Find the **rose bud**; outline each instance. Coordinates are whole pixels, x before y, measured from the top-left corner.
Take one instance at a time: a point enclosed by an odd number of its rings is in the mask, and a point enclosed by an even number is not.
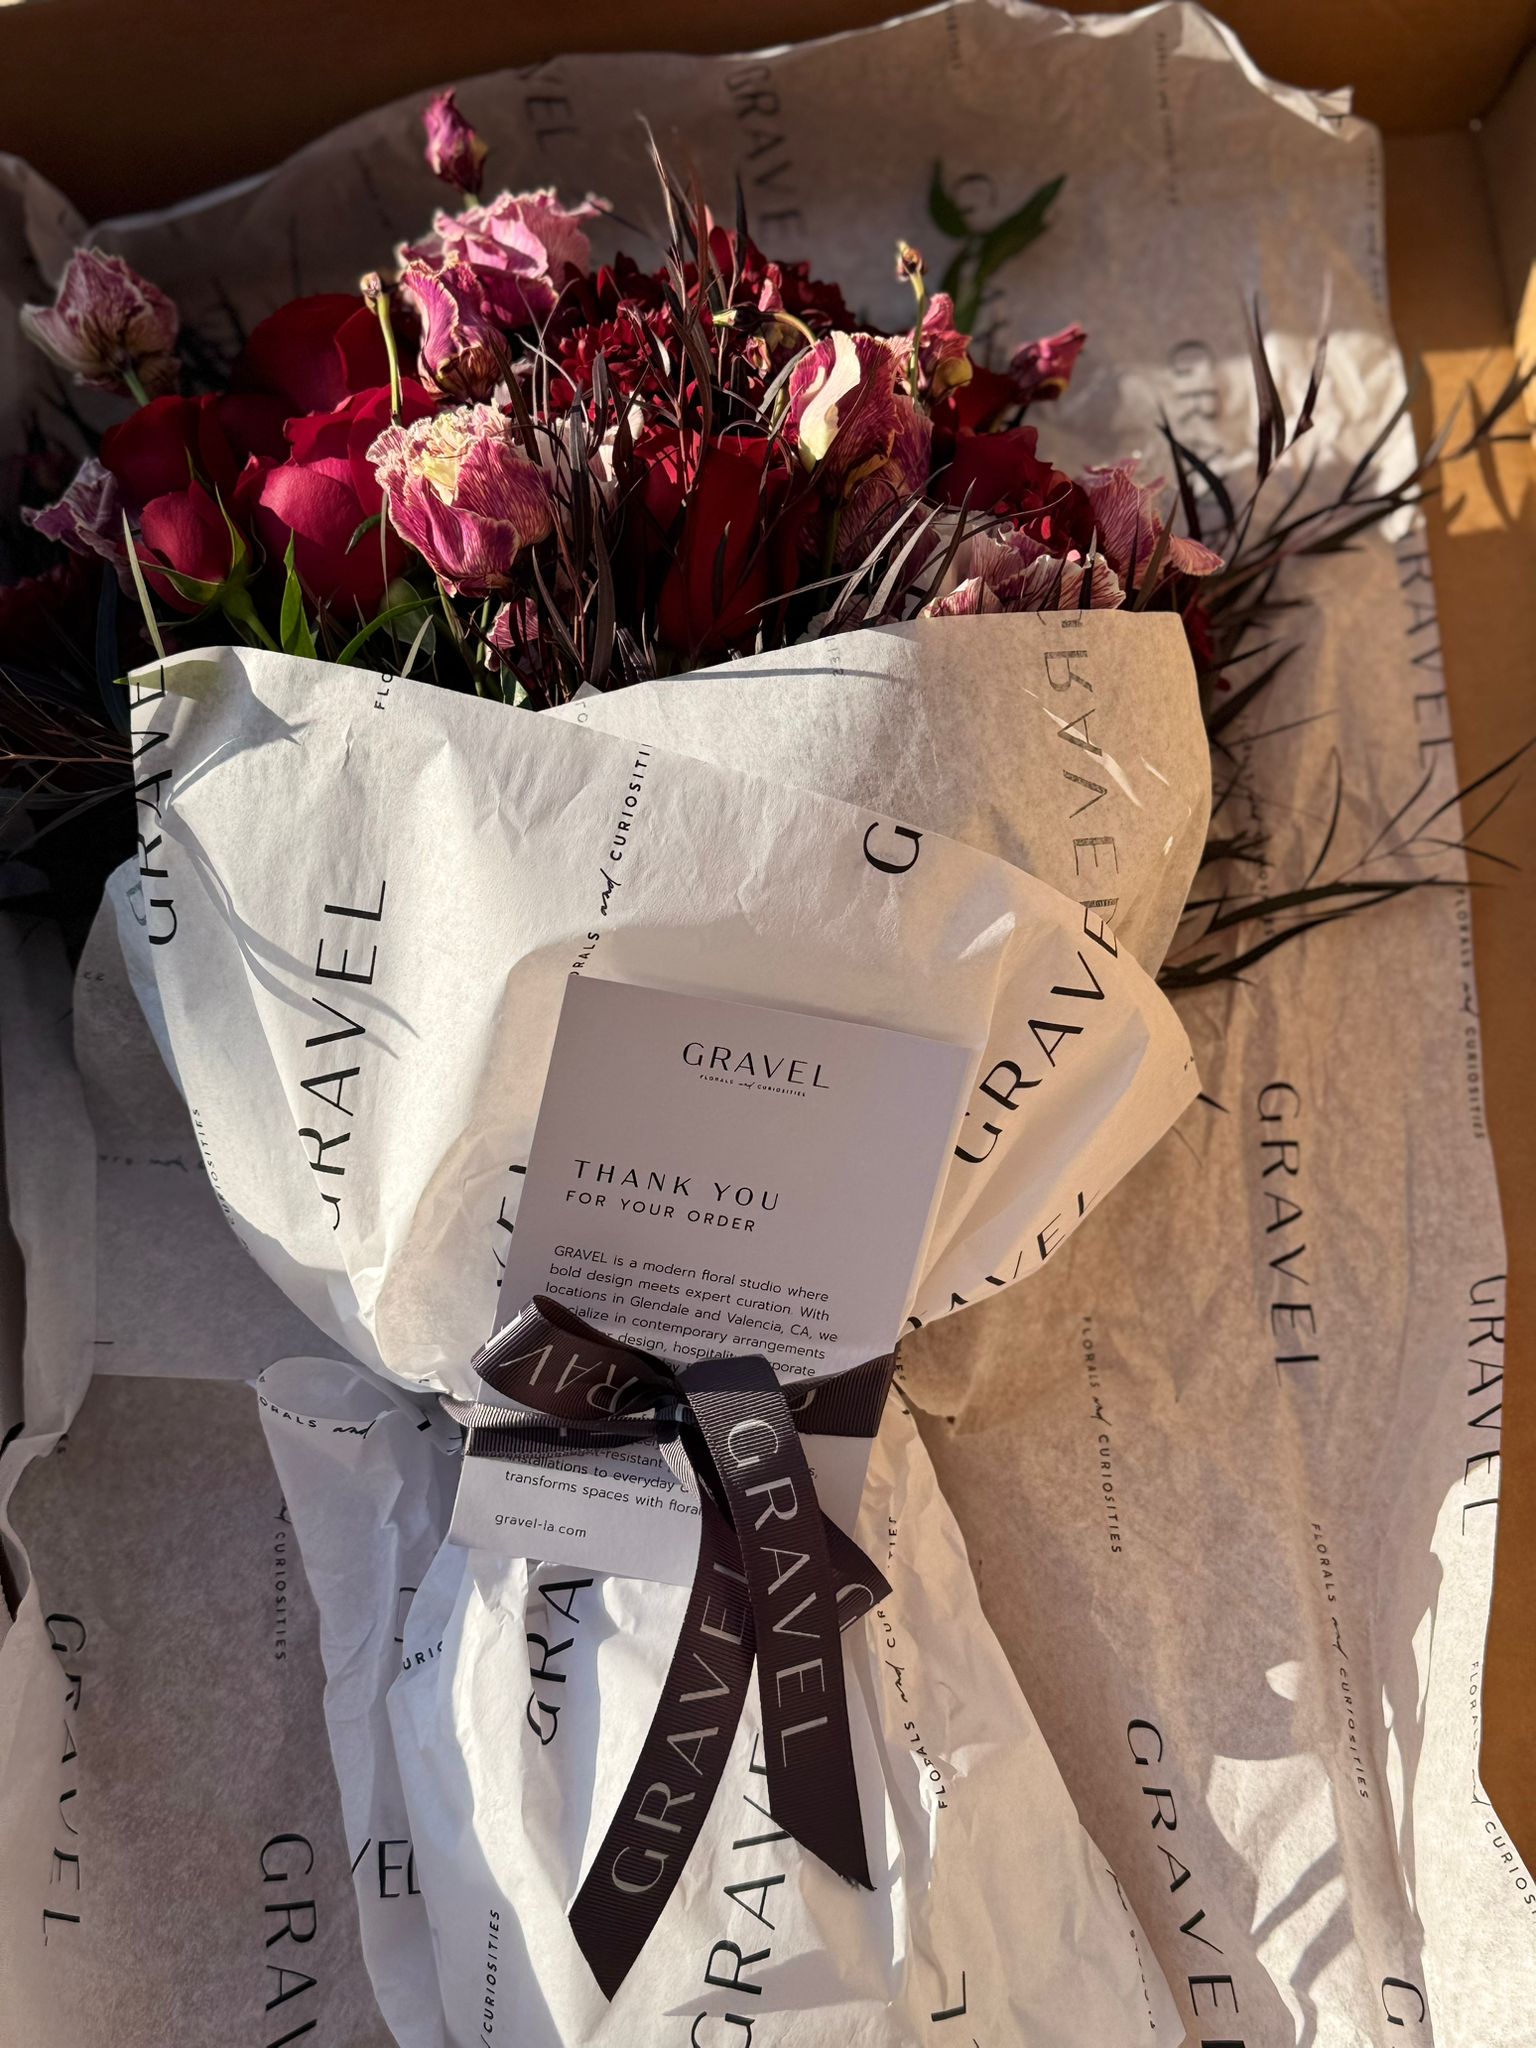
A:
[[[1037,455],[1038,430],[1027,426],[1000,432],[960,435],[940,488],[949,505],[966,506],[972,515],[996,513],[1026,524],[1032,536],[1054,554],[1091,545],[1096,518],[1084,487]]]
[[[487,147],[457,109],[452,89],[441,92],[429,102],[422,115],[426,136],[425,156],[428,166],[438,178],[466,193],[478,195],[482,184]]]
[[[180,368],[173,350],[179,327],[178,309],[163,292],[133,271],[123,258],[93,248],[76,250],[71,257],[52,308],[24,305],[19,320],[28,336],[79,382],[98,389],[133,396],[142,404],[151,396],[175,388]]]
[[[911,382],[914,363],[919,387],[935,402],[972,380],[975,371],[969,355],[972,338],[955,326],[953,299],[942,291],[926,303],[919,327],[904,339],[902,347],[903,381]]]
[[[331,409],[349,395],[376,388],[389,381],[389,362],[380,322],[360,293],[322,293],[293,300],[266,316],[252,330],[230,373],[231,393],[266,399],[280,447],[284,421],[300,414]]]
[[[518,554],[552,532],[551,500],[544,472],[519,449],[511,421],[488,405],[476,404],[441,413],[408,427],[390,426],[368,449],[378,483],[384,488],[390,522],[403,539],[415,547],[449,592],[481,597],[510,588]]]
[[[22,508],[22,522],[77,554],[104,559],[123,570],[128,561],[123,529],[123,505],[116,478],[95,456],[86,457],[66,491],[54,504],[42,509]]]
[[[904,240],[897,240],[896,280],[900,282],[911,284],[925,276],[927,266],[919,249]]]
[[[690,660],[712,660],[739,643],[749,643],[761,622],[761,608],[772,593],[770,551],[765,542],[777,493],[767,475],[774,445],[764,438],[722,436],[700,451],[690,485],[680,491],[684,512],[657,603],[657,637],[664,646]],[[680,467],[672,472],[682,486]]]
[[[423,381],[447,398],[463,402],[489,401],[501,377],[508,354],[502,335],[491,316],[485,293],[472,267],[459,261],[435,270],[414,264],[401,275],[400,286],[420,312],[422,326],[419,365]]]
[[[218,601],[249,560],[244,540],[219,501],[200,483],[193,481],[183,490],[156,497],[143,507],[139,521],[142,544],[138,552],[149,587],[176,609],[189,616]]]
[[[1010,361],[1009,374],[1015,385],[1019,402],[1025,404],[1060,396],[1067,386],[1079,355],[1087,339],[1086,330],[1074,324],[1058,332],[1023,345],[1016,350]]]

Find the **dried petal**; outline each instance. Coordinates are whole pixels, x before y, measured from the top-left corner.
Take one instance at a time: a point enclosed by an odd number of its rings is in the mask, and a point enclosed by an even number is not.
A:
[[[464,192],[478,195],[482,184],[487,147],[456,107],[454,91],[446,89],[430,101],[422,114],[426,135],[425,156],[429,167],[438,178]]]
[[[488,401],[501,378],[507,350],[476,272],[467,263],[452,263],[435,270],[419,265],[408,266],[400,278],[401,289],[418,306],[423,329],[419,360],[423,381],[447,398],[463,402]]]
[[[489,406],[478,404],[440,413],[407,427],[391,426],[372,444],[368,454],[386,494],[390,521],[402,538],[416,548],[450,592],[481,597],[510,588],[518,555],[552,531],[551,501],[545,474],[519,450],[511,421]]]
[[[41,510],[22,508],[21,518],[37,532],[64,545],[73,553],[103,559],[122,569],[127,566],[127,552],[123,537],[123,506],[116,478],[93,456],[86,458],[65,492],[55,503]]]
[[[73,252],[52,308],[24,305],[19,318],[24,332],[79,382],[98,389],[136,396],[134,382],[149,396],[175,389],[180,367],[174,351],[180,320],[174,303],[155,286],[141,277],[120,257],[90,247]]]

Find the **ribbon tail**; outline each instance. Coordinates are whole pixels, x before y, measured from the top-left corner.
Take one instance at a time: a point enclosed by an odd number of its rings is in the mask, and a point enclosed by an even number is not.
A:
[[[727,1519],[702,1490],[700,1552],[685,1618],[638,1761],[568,1917],[575,1938],[603,1994],[611,2001],[646,1943],[680,1878],[718,1790],[745,1703],[754,1657],[754,1623],[738,1543]]]
[[[840,1628],[845,1631],[890,1595],[890,1584],[859,1545],[823,1513],[823,1529],[834,1582]]]
[[[740,1548],[756,1631],[764,1758],[772,1817],[809,1851],[850,1882],[871,1889],[846,1696],[838,1579],[832,1568],[827,1530],[801,1440],[777,1377],[761,1357],[700,1363],[680,1375],[725,1495]],[[861,1582],[867,1595],[872,1568],[865,1559]]]

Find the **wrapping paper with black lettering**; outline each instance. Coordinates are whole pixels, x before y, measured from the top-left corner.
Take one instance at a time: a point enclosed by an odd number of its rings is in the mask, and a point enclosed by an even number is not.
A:
[[[1211,1103],[1202,1103],[1029,1285],[913,1340],[904,1375],[978,1567],[982,1597],[1078,1808],[1142,1920],[1161,2036],[1237,2033],[1252,2048],[1524,2039],[1535,1994],[1530,1879],[1477,1779],[1482,1665],[1497,1507],[1503,1251],[1483,1110],[1466,901],[1445,889],[1272,955],[1245,985],[1181,1000]],[[1092,18],[963,0],[877,32],[752,56],[584,55],[465,83],[459,94],[508,186],[600,190],[636,220],[654,193],[635,107],[718,194],[739,174],[759,239],[846,285],[851,302],[895,326],[909,303],[889,261],[898,234],[941,263],[952,247],[925,226],[933,162],[983,225],[1065,170],[1050,232],[991,280],[987,314],[1005,343],[1081,320],[1091,339],[1066,397],[1040,425],[1063,465],[1158,449],[1160,413],[1225,476],[1249,460],[1254,429],[1244,305],[1262,290],[1272,363],[1292,404],[1306,383],[1327,275],[1333,295],[1318,484],[1348,473],[1402,395],[1383,270],[1382,144],[1346,98],[1267,82],[1222,27],[1189,5]],[[195,1137],[111,982],[116,934],[97,927],[75,993],[75,1029],[102,1129],[93,1227],[90,1143],[57,1117],[35,1168],[7,1140],[11,1204],[34,1295],[25,1377],[41,1441],[78,1402],[85,1370],[245,1377],[276,1355],[332,1349],[241,1254],[202,1172]],[[961,804],[924,813],[929,761],[894,728],[881,758],[836,744],[837,700],[820,667],[774,686],[794,720],[720,677],[648,685],[570,713],[633,740],[758,767],[999,851],[1076,896],[1077,836],[1115,840],[1127,949],[1155,967],[1204,824],[1181,714],[1144,672],[1089,725],[1121,773],[1082,789],[998,726],[944,777]],[[183,1838],[125,1791],[170,1708],[189,1740],[199,1691],[96,1684],[92,1726],[114,1740],[71,1804],[94,1854],[79,1947],[39,1943],[57,1817],[59,1658],[13,1631],[0,1655],[5,1820],[29,1812],[0,1878],[0,1970],[39,2039],[66,2007],[90,2048],[197,2048],[231,2030],[269,2040],[250,1943],[177,1951],[175,2001],[136,1999],[143,1955],[113,1901],[153,1861],[148,1927],[197,1910]],[[1457,789],[1425,538],[1406,530],[1303,570],[1287,622],[1303,645],[1272,704],[1233,733],[1242,770],[1228,813],[1264,837],[1274,878],[1299,882],[1315,856],[1341,762],[1345,800],[1335,849],[1351,861],[1426,778],[1425,814]],[[159,282],[214,344],[297,291],[350,290],[390,237],[416,234],[434,206],[414,92],[240,187],[89,232]],[[415,1725],[453,1733],[434,1624],[480,1593],[436,1585],[407,1647],[388,1524],[396,1489],[423,1487],[424,1436],[396,1472],[323,1486],[285,1475],[332,1635],[329,1726],[348,1800],[347,1841],[385,2009],[390,1915],[411,1911],[395,1764],[371,1734],[391,1659]],[[178,1640],[238,1669],[261,1610],[187,1600],[194,1561],[138,1588],[105,1553],[113,1534],[83,1518],[33,1557],[44,1606],[72,1612],[82,1574],[125,1653],[144,1602],[177,1597]],[[990,1678],[970,1667],[948,1521],[911,1587],[948,1719],[930,1747],[974,1734]],[[11,163],[0,230],[0,301],[9,320],[88,230],[57,192]],[[466,1934],[455,1966],[475,2038],[504,2039],[527,2015],[486,1942]],[[317,1400],[310,1431],[266,1415],[273,1451],[387,1445]],[[332,1972],[281,2010],[375,2048]],[[38,352],[0,360],[13,451],[51,373]],[[1061,1910],[1037,1935],[1076,1947],[1072,1884],[1036,1860],[1018,1898]],[[1274,1149],[1293,1141],[1298,1217],[1271,1237]],[[1100,2042],[1069,1980],[1041,2037]],[[219,1819],[260,1847],[260,1798],[227,1779]],[[58,1059],[65,1004],[14,982]],[[28,1094],[31,1057],[9,1025],[0,1050],[14,1097]],[[263,1884],[253,1856],[230,1925],[260,1926]],[[454,1861],[462,1803],[435,1818],[429,1859]],[[309,1721],[294,1717],[284,1754],[312,1792]],[[914,1517],[931,1519],[925,1468],[901,1447]],[[1025,1812],[1049,1774],[986,1782]],[[916,2030],[938,2048],[966,2035],[961,2015]],[[249,1569],[265,1578],[269,1510],[260,1505]],[[100,425],[114,403],[77,392]],[[814,765],[800,739],[821,712]]]
[[[1075,902],[993,856],[876,810],[562,721],[259,652],[181,656],[134,679],[135,727],[154,844],[113,886],[125,958],[187,1101],[210,1176],[238,1237],[305,1313],[366,1365],[412,1387],[474,1393],[470,1358],[487,1326],[566,976],[578,970],[886,1023],[971,1047],[977,1087],[945,1180],[913,1313],[919,1321],[1037,1269],[1192,1096],[1195,1071],[1171,1010],[1094,903]],[[896,1597],[846,1641],[853,1744],[877,1889],[862,1904],[813,1857],[764,1875],[777,1945],[747,1945],[734,1991],[711,1962],[714,1887],[739,1881],[729,1792],[714,1803],[699,1846],[609,2013],[565,1922],[544,1924],[549,1899],[571,1900],[640,1746],[678,1630],[670,1589],[640,1582],[580,1588],[593,1664],[566,1679],[565,1740],[549,1742],[527,1663],[529,1630],[556,1655],[549,1628],[508,1629],[509,1600],[548,1606],[550,1577],[445,1545],[424,1581],[458,1602],[490,1577],[496,1598],[468,1601],[441,1650],[422,1651],[409,1608],[403,1666],[392,1689],[393,1757],[381,1754],[379,1669],[330,1668],[328,1700],[349,1815],[396,1772],[436,1955],[446,2039],[471,2040],[493,1915],[503,1998],[548,2016],[519,2022],[526,2041],[665,2039],[677,1971],[695,1978],[696,2013],[859,2007],[865,2038],[897,2044],[951,2005],[996,2028],[1018,2009],[1047,2022],[1067,1960],[1054,1943],[1019,1942],[1027,1856],[1073,1872],[1074,1962],[1100,2039],[1134,2041],[1145,2020],[1133,1928],[1034,1745],[1027,1707],[999,1664],[961,1712],[940,1673],[994,1654],[958,1554],[927,1564],[930,1529],[916,1525],[911,1576],[944,1591],[946,1649]],[[352,1632],[335,1541],[339,1494],[389,1481],[350,1464],[327,1468],[325,1498],[295,1459],[293,1415],[322,1416],[334,1369],[317,1369],[312,1395],[291,1362],[260,1383],[269,1433],[322,1615],[322,1652]],[[997,654],[956,624],[898,691],[947,697],[956,745]],[[1075,657],[1112,687],[1115,644],[1147,645],[1192,689],[1180,642],[1122,619]],[[732,1769],[761,1793],[760,1719],[750,1706],[732,1747]],[[864,665],[906,656],[907,636],[862,635]],[[622,887],[603,883],[617,820],[624,821]],[[1010,635],[1019,663],[1042,651],[1036,620]],[[925,1462],[905,1423],[885,1457]],[[492,1672],[495,1696],[462,1722],[463,1701]],[[888,1505],[872,1553],[884,1569],[895,1535]],[[877,1657],[879,1626],[906,1645],[895,1666]],[[553,1839],[528,1823],[531,1809],[562,1814]],[[957,1954],[987,1926],[976,1962]]]

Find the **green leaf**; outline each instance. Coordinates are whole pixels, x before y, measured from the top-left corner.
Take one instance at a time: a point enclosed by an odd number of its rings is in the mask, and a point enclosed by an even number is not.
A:
[[[223,502],[222,495],[216,491],[214,495],[228,532],[231,545],[231,563],[229,580],[240,579],[240,573],[247,564],[248,553],[243,536],[236,526]]]
[[[977,259],[978,283],[984,283],[1000,265],[1020,253],[1044,232],[1049,210],[1064,182],[1064,174],[1042,186],[1018,209],[991,228],[982,239]]]
[[[364,537],[381,525],[383,516],[382,511],[373,514],[363,520],[356,528],[349,539],[346,552],[350,554]]]
[[[295,536],[291,530],[284,557],[285,581],[280,617],[280,647],[284,653],[314,660],[316,653],[314,639],[305,613],[304,594],[294,566]]]
[[[134,539],[126,510],[122,519],[124,538],[132,576],[150,640],[161,660],[165,660],[165,650],[144,577],[137,544]]]
[[[156,573],[164,578],[177,593],[191,602],[205,607],[219,602],[227,586],[223,584],[197,579],[166,567],[157,565]]]
[[[219,591],[219,605],[224,614],[243,634],[248,642],[270,651],[278,651],[277,646],[261,622],[244,580],[227,582]]]
[[[334,658],[337,665],[349,665],[360,650],[380,627],[419,613],[428,607],[430,601],[414,596],[409,600],[391,607],[380,613],[351,639]]]
[[[971,234],[970,226],[960,207],[945,187],[941,162],[935,162],[928,195],[928,206],[930,217],[942,233],[954,239],[963,241]]]

